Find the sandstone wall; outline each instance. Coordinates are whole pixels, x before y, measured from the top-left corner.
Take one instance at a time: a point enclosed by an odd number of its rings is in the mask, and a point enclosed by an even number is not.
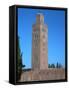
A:
[[[23,71],[22,75],[21,76],[20,82],[27,81],[32,81],[45,80],[56,80],[65,79],[65,70],[63,69],[49,69],[45,70],[41,70],[37,71],[39,70],[35,71],[30,70],[28,71]]]

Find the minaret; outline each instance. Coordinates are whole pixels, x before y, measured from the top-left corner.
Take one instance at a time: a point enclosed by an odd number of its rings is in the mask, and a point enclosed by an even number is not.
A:
[[[36,22],[37,23],[33,24],[32,29],[33,27],[32,34],[32,69],[35,70],[41,70],[49,68],[48,67],[48,44],[47,46],[48,42],[48,30],[47,25],[44,24],[44,18],[43,14],[40,13],[36,15]]]

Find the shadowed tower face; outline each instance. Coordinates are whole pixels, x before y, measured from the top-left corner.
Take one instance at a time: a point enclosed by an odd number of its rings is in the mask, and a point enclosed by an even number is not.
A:
[[[47,48],[48,40],[48,32],[47,25],[44,24],[44,16],[41,14],[37,14],[36,17],[36,22],[37,23],[33,24],[32,29],[33,27],[32,34],[32,69],[35,70],[41,70],[49,68],[48,67],[48,46]]]

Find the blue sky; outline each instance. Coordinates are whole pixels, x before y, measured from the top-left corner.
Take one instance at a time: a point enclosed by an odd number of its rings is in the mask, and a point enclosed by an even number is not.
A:
[[[56,64],[57,62],[62,64],[64,67],[65,63],[65,13],[64,11],[54,10],[46,10],[32,9],[22,8],[18,8],[18,35],[20,39],[20,47],[22,54],[23,52],[22,61],[26,66],[25,68],[31,68],[32,52],[32,26],[35,22],[36,24],[36,17],[37,13],[41,12],[44,16],[44,23],[47,24],[48,28],[48,64],[52,64],[52,63]]]

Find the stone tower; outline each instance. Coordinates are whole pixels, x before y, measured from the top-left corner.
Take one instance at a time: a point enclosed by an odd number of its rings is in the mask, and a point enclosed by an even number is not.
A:
[[[36,22],[37,23],[33,24],[32,29],[33,27],[32,34],[32,69],[35,70],[41,70],[49,68],[48,67],[48,45],[47,47],[48,41],[48,30],[47,25],[44,24],[44,18],[43,14],[39,13],[36,15]]]

